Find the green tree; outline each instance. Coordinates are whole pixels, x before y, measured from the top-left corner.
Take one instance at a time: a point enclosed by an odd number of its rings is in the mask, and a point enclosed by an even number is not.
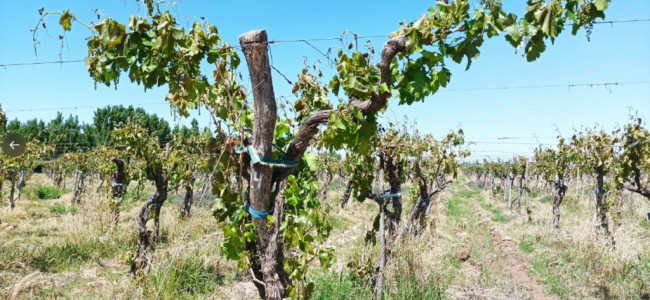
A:
[[[66,119],[64,119],[62,114],[59,112],[56,117],[47,124],[47,143],[56,147],[56,154],[61,154],[82,149],[84,147],[88,147],[91,145],[82,144],[82,136],[81,127],[79,123],[78,118],[71,115]]]
[[[93,123],[94,131],[92,135],[97,144],[102,145],[109,145],[111,141],[110,139],[112,130],[131,124],[136,124],[141,126],[147,130],[148,134],[155,136],[162,142],[166,142],[171,140],[171,132],[168,122],[154,114],[150,115],[142,108],[134,108],[133,106],[125,107],[121,106],[108,106],[103,108],[99,108],[94,112]]]

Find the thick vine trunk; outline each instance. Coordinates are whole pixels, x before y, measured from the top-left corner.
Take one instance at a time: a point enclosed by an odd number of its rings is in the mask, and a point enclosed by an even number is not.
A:
[[[11,186],[9,198],[10,204],[10,208],[13,209],[15,208],[15,201],[14,197],[16,184],[15,171],[11,171]]]
[[[596,225],[598,232],[608,238],[611,237],[607,220],[607,212],[605,208],[604,201],[604,170],[602,166],[596,168],[596,179],[597,183],[595,197],[596,215],[597,225]],[[613,238],[612,239],[612,243],[614,243]]]
[[[113,184],[111,187],[111,192],[114,199],[111,203],[111,218],[114,225],[117,226],[119,221],[120,209],[121,204],[124,196],[127,190],[127,186],[125,184],[126,180],[125,165],[123,161],[114,158],[112,161],[117,167],[116,173],[113,174]]]
[[[60,189],[62,188],[62,183],[63,177],[61,173],[55,173],[53,176],[55,185]]]
[[[373,284],[373,291],[375,299],[383,299],[383,298],[385,265],[387,264],[387,243],[385,232],[385,219],[386,211],[385,207],[386,203],[385,199],[380,200],[382,201],[378,201],[379,207],[379,226],[380,248],[380,253],[375,272]],[[382,185],[379,189],[383,189]]]
[[[428,191],[428,185],[426,179],[423,177],[419,177],[416,170],[416,174],[420,179],[416,181],[418,181],[419,193],[419,198],[411,209],[408,215],[408,218],[405,225],[405,229],[411,232],[415,235],[420,230],[421,224],[421,220],[430,204],[430,200],[426,201],[424,199],[430,199]]]
[[[239,39],[247,62],[253,91],[255,109],[252,147],[259,156],[270,157],[276,118],[276,103],[274,98],[268,54],[266,30],[256,30],[241,35]],[[259,238],[255,247],[259,256],[263,258],[261,269],[264,285],[257,285],[260,296],[266,299],[274,300],[283,298],[287,286],[290,282],[283,266],[284,255],[279,227],[284,214],[284,199],[282,193],[286,188],[288,176],[294,172],[296,168],[290,168],[280,172],[274,179],[276,195],[272,212],[276,222],[269,228],[266,219],[253,219]],[[252,164],[250,168],[249,201],[252,209],[264,212],[271,212],[271,204],[272,168],[262,164]],[[283,158],[287,161],[299,161],[314,137],[318,132],[318,126],[327,123],[333,110],[322,110],[314,113],[302,123]],[[384,46],[379,66],[380,78],[378,85],[384,84],[391,85],[391,63],[396,54],[406,50],[406,39],[404,35],[391,38]],[[374,113],[385,107],[391,92],[379,92],[372,95],[369,100],[363,101],[352,98],[348,106],[357,108],[364,114]]]
[[[560,179],[555,185],[556,193],[554,198],[553,207],[553,232],[558,232],[560,225],[560,206],[567,191],[567,187],[565,183]]]
[[[415,180],[418,184],[419,192],[419,198],[409,213],[406,221],[405,228],[407,231],[411,231],[415,236],[420,230],[423,218],[430,206],[434,197],[435,196],[446,188],[453,180],[449,180],[441,184],[439,181],[434,180],[430,183],[428,179],[421,172],[420,166],[416,164],[414,167]],[[433,189],[433,183],[436,182],[436,189],[429,193],[431,183],[431,189]]]
[[[509,202],[511,209],[512,207],[513,200],[512,197],[512,187],[514,183],[515,177],[516,176],[509,176],[508,195],[508,204]]]
[[[333,178],[333,174],[326,172],[326,179],[321,190],[322,199],[322,205],[324,208],[327,204],[328,194],[329,188],[332,182]]]
[[[23,169],[21,172],[21,176],[18,184],[17,191],[17,201],[20,201],[22,193],[22,190],[25,186],[26,174],[26,170]]]
[[[341,204],[341,208],[345,208],[345,207],[347,204],[351,195],[352,187],[353,185],[351,180],[347,183],[346,189],[343,195]]]
[[[86,186],[85,181],[87,177],[87,173],[80,171],[79,170],[77,180],[75,180],[75,186],[73,195],[72,204],[80,204],[81,200],[81,197],[84,192],[86,188]]]
[[[239,40],[246,59],[253,88],[254,104],[254,118],[252,146],[256,154],[262,157],[271,157],[273,138],[276,120],[277,108],[273,88],[268,52],[267,34],[265,30],[256,30],[240,35]],[[267,226],[267,218],[253,218],[256,228],[256,232],[259,238],[257,248],[259,255],[263,258],[262,267],[264,290],[259,293],[267,299],[278,300],[284,297],[286,286],[280,279],[283,268],[283,263],[279,256],[283,249],[278,245],[279,233]],[[250,182],[249,205],[256,211],[271,212],[272,167],[261,163],[250,165]],[[276,202],[274,214],[285,209]],[[282,218],[278,217],[276,223],[280,223]],[[272,238],[275,243],[268,244]]]
[[[518,194],[517,196],[511,204],[511,208],[510,206],[511,212],[512,210],[514,205],[517,214],[520,214],[521,203],[521,199],[524,189],[524,175],[522,175],[519,179],[519,185]]]
[[[392,251],[393,243],[397,237],[402,210],[402,205],[401,196],[386,198],[379,201],[380,209],[380,213],[385,214],[386,224],[379,229],[387,228],[385,235],[380,231],[380,241],[383,241],[383,245],[380,246],[380,252],[372,283],[373,290],[376,296],[380,299],[384,289],[384,284],[383,279],[387,263]],[[390,191],[391,194],[401,194],[401,183],[399,169],[397,164],[392,157],[380,151],[379,156],[383,162],[385,173],[389,179]],[[388,210],[388,200],[392,207],[392,211]],[[380,215],[380,222],[385,218]]]
[[[131,273],[139,275],[147,273],[151,265],[152,256],[155,251],[157,242],[159,241],[159,220],[161,207],[167,198],[168,188],[168,179],[164,176],[162,168],[158,167],[155,171],[154,176],[154,181],[156,190],[152,198],[143,205],[136,216],[135,220],[138,231],[137,251],[131,266]],[[153,211],[154,230],[147,228],[147,224],[152,218]],[[153,239],[151,238],[153,234]]]
[[[76,196],[77,198],[78,175],[78,171],[74,171],[73,174],[74,178],[73,183],[73,188],[72,186],[73,192],[72,198],[71,200],[71,204],[75,205]]]
[[[102,178],[99,185],[98,186],[95,193],[98,194],[101,190],[104,184],[105,180]]]
[[[193,202],[193,189],[191,184],[185,186],[185,194],[184,201],[181,207],[180,214],[180,218],[184,218],[190,214],[191,207]]]

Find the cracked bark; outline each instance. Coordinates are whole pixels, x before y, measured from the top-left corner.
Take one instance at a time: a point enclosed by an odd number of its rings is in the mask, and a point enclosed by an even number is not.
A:
[[[25,187],[26,171],[24,168],[21,172],[21,176],[17,187],[18,191],[17,192],[17,200],[15,201],[20,201],[22,192],[22,189]]]
[[[250,186],[249,200],[252,208],[259,211],[269,211],[271,207],[270,199],[272,183],[276,184],[276,195],[273,214],[276,221],[274,225],[268,228],[266,219],[253,219],[257,227],[257,233],[260,238],[255,248],[261,256],[261,273],[263,277],[264,286],[256,284],[261,297],[274,300],[284,298],[285,288],[290,282],[282,266],[284,256],[281,237],[279,233],[279,224],[284,213],[284,199],[282,193],[286,187],[288,176],[294,172],[294,168],[282,170],[276,177],[272,179],[272,168],[259,164],[250,166]],[[276,118],[276,105],[273,91],[271,74],[267,49],[267,35],[265,30],[256,30],[242,34],[239,38],[247,63],[253,89],[255,112],[253,134],[253,147],[258,155],[265,157],[270,157]],[[311,141],[318,132],[318,127],[328,122],[330,114],[336,112],[332,110],[316,111],[301,125],[284,158],[291,161],[300,161]],[[393,38],[386,43],[382,51],[382,59],[378,66],[380,71],[380,81],[378,85],[385,83],[391,87],[391,78],[390,65],[396,54],[406,50],[406,39],[403,35]],[[368,100],[364,101],[352,99],[347,108],[357,107],[364,114],[374,113],[386,106],[390,93],[376,93]],[[401,213],[401,201],[396,200],[399,204]],[[253,274],[257,273],[253,264]]]
[[[615,246],[615,242],[611,234],[609,229],[609,225],[607,219],[607,212],[604,203],[604,168],[601,166],[595,168],[596,174],[596,184],[597,192],[595,196],[596,215],[596,219],[598,223],[596,225],[597,232],[602,235],[606,238],[610,238],[613,246]]]
[[[513,205],[516,210],[516,214],[520,214],[521,204],[521,198],[523,193],[524,187],[523,185],[525,177],[524,175],[521,175],[519,179],[519,185],[518,194],[517,196],[511,204],[511,208],[510,206],[511,212],[513,208]]]
[[[16,180],[15,175],[15,171],[12,171],[10,172],[11,176],[11,186],[9,198],[10,204],[10,209],[14,209],[15,207],[15,201],[14,196],[16,184],[15,183]]]
[[[141,208],[136,216],[135,220],[138,231],[138,239],[136,256],[131,266],[131,272],[137,275],[139,271],[147,272],[151,265],[152,256],[155,251],[156,245],[159,240],[159,220],[161,207],[167,198],[168,194],[168,178],[163,175],[162,167],[158,167],[154,172],[154,181],[156,190],[150,201],[147,201]],[[153,231],[147,227],[147,223],[152,219],[153,212],[154,228]]]
[[[351,180],[349,180],[343,195],[341,204],[341,208],[345,208],[350,198],[352,190],[353,185]]]
[[[388,260],[392,252],[393,243],[397,237],[402,210],[402,197],[399,196],[390,198],[390,203],[393,211],[387,210],[387,199],[380,200],[375,198],[380,208],[380,240],[382,243],[380,247],[380,252],[375,271],[371,285],[374,293],[376,297],[381,299],[384,288],[384,282],[383,278]],[[401,184],[399,168],[397,162],[389,155],[381,150],[377,153],[381,161],[383,161],[384,171],[389,180],[390,190],[391,194],[401,193]],[[383,236],[382,230],[385,225],[388,229]]]
[[[111,187],[111,193],[114,199],[118,199],[111,206],[111,216],[113,224],[117,226],[119,221],[120,209],[122,199],[126,193],[127,188],[124,184],[126,180],[125,163],[121,160],[114,158],[111,160],[116,166],[116,171],[113,175],[113,184]]]
[[[160,236],[159,233],[160,225],[159,220],[161,208],[168,196],[168,187],[169,177],[165,174],[161,165],[158,166],[152,170],[153,179],[156,190],[150,201],[147,201],[141,208],[135,218],[135,221],[138,232],[137,251],[131,267],[131,272],[135,275],[140,275],[147,272],[151,266],[151,262]],[[170,155],[173,142],[166,143],[166,149],[164,159],[167,159]],[[154,222],[154,229],[152,230],[147,227],[147,224],[152,218]],[[179,165],[175,164],[169,172],[170,174]]]
[[[553,232],[558,232],[560,225],[560,206],[565,196],[567,190],[567,186],[563,182],[563,177],[558,174],[559,181],[555,183],[555,187],[556,193],[554,197],[553,208]]]

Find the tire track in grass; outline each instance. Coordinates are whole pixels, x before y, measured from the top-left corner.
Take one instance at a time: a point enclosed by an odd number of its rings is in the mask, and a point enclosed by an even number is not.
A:
[[[477,191],[470,191],[470,193],[463,193],[459,194],[475,209],[477,219],[481,220],[477,225],[486,227],[489,233],[495,252],[501,256],[500,260],[494,261],[488,264],[488,268],[490,272],[496,275],[501,275],[510,278],[516,289],[520,287],[524,289],[528,295],[535,299],[557,299],[556,296],[544,294],[543,290],[543,286],[539,284],[535,278],[529,276],[527,272],[527,268],[532,268],[530,261],[519,250],[519,242],[501,232],[496,223],[506,223],[511,220],[502,214],[500,210],[493,207],[485,202]]]

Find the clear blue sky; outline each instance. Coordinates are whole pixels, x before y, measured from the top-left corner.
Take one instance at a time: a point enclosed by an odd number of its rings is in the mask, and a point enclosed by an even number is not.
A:
[[[619,86],[575,87],[568,89],[568,84],[619,82],[650,82],[650,22],[595,25],[590,43],[582,30],[576,37],[566,32],[534,63],[528,63],[501,37],[488,40],[481,49],[481,55],[466,73],[463,65],[451,67],[453,75],[449,86],[423,103],[399,107],[393,100],[383,120],[401,119],[405,115],[418,122],[421,131],[440,136],[451,129],[462,128],[468,140],[480,142],[471,146],[474,158],[509,158],[515,153],[530,154],[535,142],[555,143],[556,127],[567,137],[577,128],[599,124],[608,130],[627,121],[629,109],[637,110],[643,118],[650,117],[650,84],[628,84]],[[184,0],[168,6],[186,28],[200,16],[219,27],[219,32],[227,42],[238,45],[238,34],[254,29],[266,28],[271,40],[303,39],[340,36],[343,31],[350,30],[360,35],[376,35],[387,34],[397,29],[401,20],[411,21],[419,17],[435,1],[194,1]],[[58,112],[47,108],[76,107],[82,108],[61,110],[65,116],[75,114],[84,122],[91,122],[94,109],[82,107],[147,103],[144,108],[168,119],[173,124],[190,122],[173,118],[164,99],[165,89],[150,90],[145,93],[142,88],[123,79],[117,90],[101,86],[95,90],[82,62],[59,65],[11,66],[0,68],[0,101],[9,118],[23,121],[34,118],[51,120]],[[126,23],[130,14],[143,14],[143,10],[133,0],[89,1],[1,1],[0,6],[0,31],[3,41],[0,50],[0,64],[59,61],[60,43],[57,37],[60,32],[57,17],[50,18],[47,31],[39,30],[38,56],[34,53],[31,31],[39,17],[37,10],[42,7],[51,11],[70,9],[82,20],[94,21],[93,9],[100,8],[100,13]],[[333,74],[319,53],[304,43],[279,43],[271,45],[274,66],[294,81],[306,56],[310,62],[320,59],[327,79]],[[650,19],[650,0],[613,0],[607,13],[607,20]],[[62,60],[84,59],[86,51],[85,39],[90,32],[74,23],[64,45]],[[277,96],[290,95],[290,86],[274,71],[274,83]],[[467,91],[468,89],[540,85],[562,85],[564,87]],[[506,0],[506,10],[522,16],[525,0]],[[338,41],[319,41],[311,43],[325,53],[328,48],[342,46]],[[204,114],[198,117],[201,126],[210,126],[209,118]],[[372,38],[376,48],[380,49],[387,38]],[[505,141],[499,137],[515,137]]]

